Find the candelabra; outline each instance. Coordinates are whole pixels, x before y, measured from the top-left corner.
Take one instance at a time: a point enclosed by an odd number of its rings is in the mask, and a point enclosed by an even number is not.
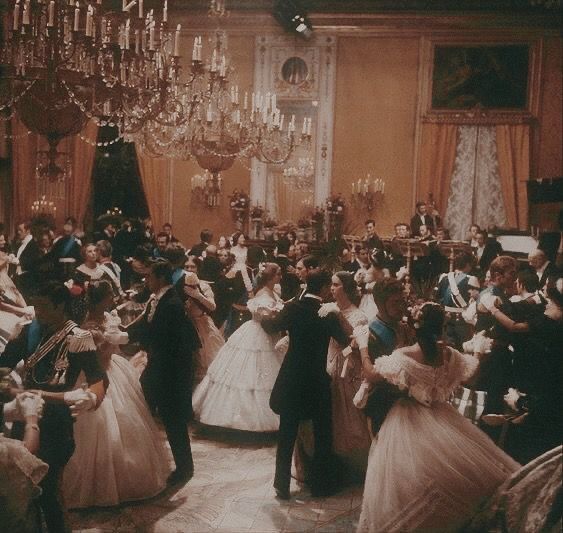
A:
[[[191,179],[192,202],[193,202],[205,207],[212,208],[219,207],[221,204],[222,192],[222,178],[217,174],[211,174],[210,172],[206,171],[203,175],[199,174],[193,176]]]
[[[86,121],[93,118],[100,126],[117,126],[120,135],[139,130],[149,118],[156,117],[162,122],[161,111],[169,106],[169,94],[175,93],[178,83],[180,26],[169,32],[167,0],[163,4],[162,16],[158,21],[152,9],[145,14],[142,0],[123,1],[121,12],[104,8],[101,0],[16,0],[11,2],[6,38],[0,52],[0,63],[4,76],[0,110],[4,111],[4,118],[10,118],[17,112],[23,123],[33,132],[46,136],[51,147],[52,169],[56,177],[56,147],[61,138],[80,132]]]
[[[371,212],[376,206],[378,202],[383,200],[385,189],[385,181],[380,178],[371,179],[371,174],[368,174],[365,180],[359,179],[355,182],[352,182],[352,193],[351,198],[353,207],[357,209],[366,209]]]
[[[31,206],[31,213],[32,217],[43,216],[49,216],[56,217],[56,207],[53,201],[46,200],[46,196],[41,196],[39,199],[34,201]]]

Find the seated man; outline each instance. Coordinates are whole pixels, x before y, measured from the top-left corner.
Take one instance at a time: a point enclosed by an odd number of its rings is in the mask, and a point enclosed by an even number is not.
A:
[[[558,269],[548,258],[546,254],[543,250],[537,249],[529,253],[528,258],[528,263],[535,273],[538,279],[540,288],[543,289],[546,285],[549,279],[558,273]]]
[[[366,234],[364,239],[364,243],[365,247],[369,250],[377,249],[382,250],[383,248],[383,244],[381,240],[377,234],[375,230],[375,222],[373,219],[369,219],[365,222]]]

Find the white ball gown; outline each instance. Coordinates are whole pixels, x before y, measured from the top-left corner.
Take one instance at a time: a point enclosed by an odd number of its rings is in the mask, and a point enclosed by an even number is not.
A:
[[[248,308],[253,318],[241,325],[229,338],[209,367],[206,375],[194,392],[192,402],[196,418],[203,424],[220,427],[257,432],[268,432],[277,431],[279,426],[279,418],[269,407],[270,395],[284,356],[275,351],[275,345],[279,337],[267,334],[259,323],[264,316],[270,316],[281,309],[282,301],[270,288],[264,287],[258,291],[255,297],[248,302]]]
[[[356,273],[354,277],[355,281],[362,286],[362,294],[360,302],[358,306],[359,310],[363,312],[367,318],[369,322],[375,320],[378,310],[372,294],[372,290],[375,283],[374,269],[371,267],[366,268],[362,266]]]
[[[447,401],[454,389],[474,373],[478,365],[477,359],[449,348],[450,358],[443,366],[436,367],[420,364],[399,350],[375,360],[374,368],[387,381],[409,392],[409,397],[395,401],[371,447],[358,532],[424,531],[455,531],[471,518],[482,501],[491,495],[500,484],[520,466],[493,443],[488,436],[457,412]]]
[[[186,305],[187,314],[192,321],[196,329],[202,345],[195,357],[195,372],[196,382],[199,383],[205,375],[209,366],[215,358],[220,349],[224,346],[225,340],[215,325],[211,317],[203,305],[200,304],[192,298],[188,298]],[[204,297],[215,305],[214,295],[210,285],[204,281],[200,280],[199,287]]]
[[[66,508],[81,508],[93,506],[112,506],[123,502],[145,499],[156,495],[164,489],[170,469],[167,450],[148,408],[140,385],[138,372],[124,357],[112,353],[107,370],[107,375],[110,383],[103,401],[97,409],[78,416],[74,425],[75,451],[64,471],[63,480],[63,495]],[[104,352],[104,345],[99,345],[99,351]],[[94,335],[97,342],[100,336]]]

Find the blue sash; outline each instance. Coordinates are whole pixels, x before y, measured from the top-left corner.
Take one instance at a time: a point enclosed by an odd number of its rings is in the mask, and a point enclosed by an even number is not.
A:
[[[70,252],[73,246],[76,241],[74,236],[72,235],[71,235],[63,247],[61,255],[61,257],[66,257]]]
[[[41,338],[41,327],[36,318],[31,323],[28,328],[27,343],[27,354],[33,354],[36,350],[40,342]]]
[[[175,285],[177,285],[176,284],[185,272],[182,268],[177,268],[179,269],[174,270],[172,274],[172,284]]]
[[[396,345],[396,336],[395,331],[382,321],[378,318],[370,323],[369,328],[371,332],[381,340],[387,350],[389,350],[389,353],[395,349]]]

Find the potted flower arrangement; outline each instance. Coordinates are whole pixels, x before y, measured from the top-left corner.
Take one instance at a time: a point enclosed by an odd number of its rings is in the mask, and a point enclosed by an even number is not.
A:
[[[250,215],[251,219],[255,220],[256,219],[262,219],[262,218],[264,214],[264,209],[261,205],[256,205],[252,207],[250,211]]]
[[[273,219],[269,217],[264,220],[262,233],[265,240],[273,240],[275,228],[277,226],[277,222]]]
[[[238,230],[243,230],[246,216],[249,210],[250,204],[250,199],[247,193],[242,190],[235,189],[230,197],[230,202],[229,206],[235,223]]]
[[[325,210],[321,207],[317,206],[313,211],[311,218],[314,236],[315,241],[320,241],[324,240],[324,230],[325,214]]]
[[[259,205],[255,205],[250,208],[250,216],[252,227],[252,234],[255,239],[259,239],[262,228],[263,219],[264,213],[264,208]]]
[[[326,203],[329,216],[339,217],[343,217],[346,205],[344,199],[341,194],[333,195],[333,196],[329,197]]]

